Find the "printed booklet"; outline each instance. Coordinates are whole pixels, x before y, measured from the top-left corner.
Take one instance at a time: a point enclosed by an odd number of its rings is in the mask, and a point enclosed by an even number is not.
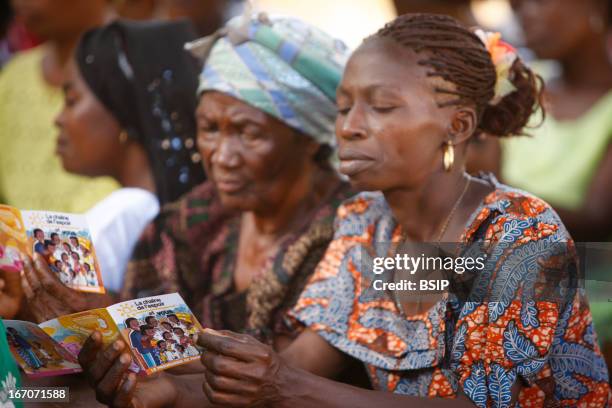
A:
[[[120,337],[126,342],[134,359],[130,370],[140,375],[147,375],[199,359],[202,350],[196,344],[196,335],[202,327],[178,293],[174,293],[122,302],[102,309],[91,310],[60,317],[37,325],[30,322],[5,319],[6,335],[10,349],[15,359],[26,375],[33,378],[68,374],[83,371],[78,363],[77,357],[85,341],[94,330],[98,330],[102,335],[104,344],[108,345]]]
[[[49,267],[65,285],[79,291],[98,293],[104,293],[105,291],[101,277],[100,269],[84,215],[80,215],[43,211],[22,211],[10,206],[0,205],[0,271],[13,272],[20,272],[23,266],[21,256],[25,254],[31,256],[35,253],[39,253],[46,261]]]

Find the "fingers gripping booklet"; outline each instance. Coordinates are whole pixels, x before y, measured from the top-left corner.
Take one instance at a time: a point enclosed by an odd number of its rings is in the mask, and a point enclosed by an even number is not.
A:
[[[101,276],[101,272],[84,215],[78,215],[44,211],[22,211],[6,205],[0,205],[0,271],[13,272],[19,272],[23,268],[22,255],[26,254],[32,257],[34,253],[39,253],[45,260],[50,269],[64,285],[80,291],[98,293],[105,293]]]
[[[123,339],[127,345],[133,361],[130,370],[140,375],[147,375],[199,359],[202,350],[196,344],[196,335],[202,328],[179,294],[174,293],[122,302],[102,309],[95,309],[60,317],[37,325],[30,322],[11,320],[4,320],[7,330],[7,337],[10,349],[17,362],[27,375],[34,378],[67,374],[83,371],[78,363],[77,357],[85,341],[95,329],[102,334],[103,342],[106,346],[119,338]]]

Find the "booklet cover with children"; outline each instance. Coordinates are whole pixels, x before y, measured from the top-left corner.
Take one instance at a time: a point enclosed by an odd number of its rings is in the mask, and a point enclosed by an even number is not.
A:
[[[100,269],[87,225],[85,216],[80,215],[43,211],[22,211],[10,206],[0,205],[0,270],[11,272],[19,272],[23,268],[21,255],[26,254],[30,256],[38,252],[46,261],[49,267],[65,285],[74,289],[86,292],[101,293],[105,292],[101,277]]]
[[[133,363],[130,370],[140,375],[147,375],[198,359],[202,351],[196,344],[196,334],[202,328],[178,293],[155,296],[122,302],[102,309],[95,309],[60,317],[37,325],[33,323],[6,319],[7,335],[12,354],[25,373],[32,378],[68,374],[82,371],[76,359],[84,342],[95,329],[102,333],[103,343],[107,345],[120,337],[126,342],[133,357]]]

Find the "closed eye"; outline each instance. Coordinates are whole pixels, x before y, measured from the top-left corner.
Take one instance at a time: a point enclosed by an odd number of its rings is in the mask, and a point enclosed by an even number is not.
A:
[[[202,132],[212,133],[217,132],[218,132],[219,128],[217,124],[215,123],[205,123],[207,124],[202,124],[199,126],[199,130]]]
[[[350,111],[351,107],[341,108],[339,106],[338,110],[338,114],[343,116],[347,115]]]
[[[385,113],[389,113],[396,109],[398,107],[394,106],[374,106],[373,109],[375,112],[384,114]]]

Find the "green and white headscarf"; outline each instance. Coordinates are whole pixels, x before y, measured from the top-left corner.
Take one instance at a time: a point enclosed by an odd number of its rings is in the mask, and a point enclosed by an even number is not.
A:
[[[215,91],[223,92],[249,104],[277,118],[291,127],[313,138],[320,143],[334,146],[334,127],[336,112],[336,89],[340,81],[344,67],[349,55],[349,50],[343,42],[298,19],[281,17],[268,17],[265,13],[248,14],[230,20],[227,25],[213,35],[187,44],[186,48],[204,60],[198,92]]]

